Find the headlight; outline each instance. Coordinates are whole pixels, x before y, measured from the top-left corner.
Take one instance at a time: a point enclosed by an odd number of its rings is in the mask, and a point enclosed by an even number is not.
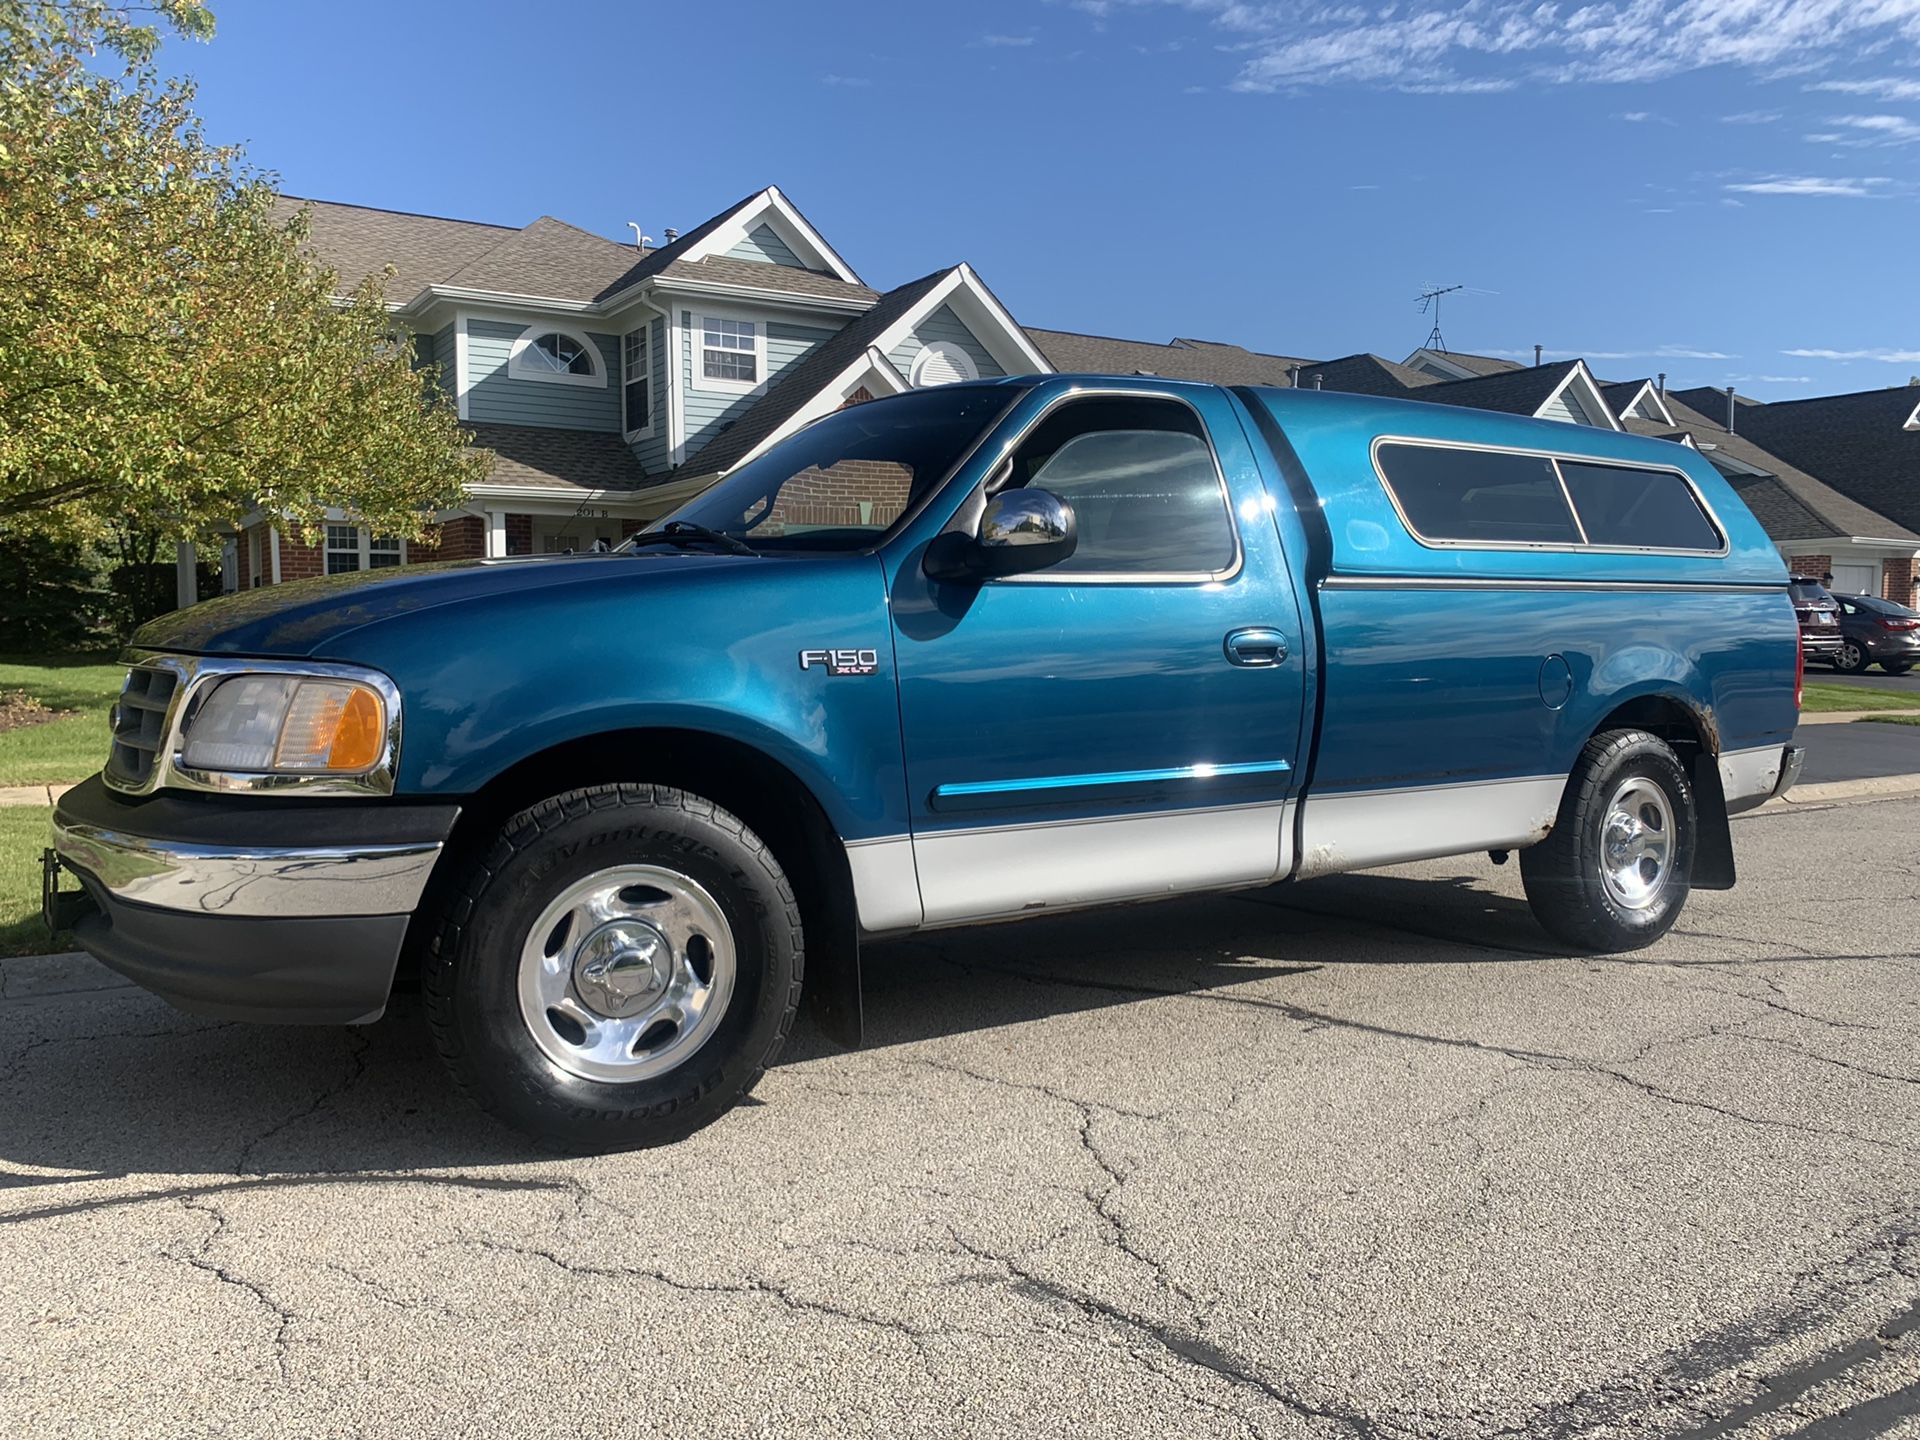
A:
[[[218,682],[187,718],[178,765],[187,770],[301,776],[368,774],[383,762],[388,748],[389,716],[385,696],[373,685],[346,678],[264,673],[236,675]]]

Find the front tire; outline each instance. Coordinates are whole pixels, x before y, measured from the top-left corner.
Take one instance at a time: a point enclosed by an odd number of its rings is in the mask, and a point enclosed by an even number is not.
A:
[[[1850,639],[1843,642],[1834,654],[1832,662],[1834,668],[1841,673],[1856,674],[1866,670],[1870,661],[1863,648],[1856,642]]]
[[[427,960],[423,980],[428,1021],[437,1047],[458,1083],[483,1109],[536,1138],[569,1149],[602,1150],[671,1143],[712,1122],[745,1097],[779,1053],[796,1015],[805,963],[799,904],[773,853],[739,819],[702,798],[664,787],[619,783],[569,791],[514,815],[467,876]]]
[[[1588,741],[1573,769],[1553,828],[1546,840],[1521,852],[1521,871],[1527,899],[1537,919],[1554,937],[1581,949],[1608,953],[1637,949],[1653,944],[1675,924],[1689,892],[1696,833],[1694,796],[1685,772],[1670,746],[1643,730],[1606,731]]]

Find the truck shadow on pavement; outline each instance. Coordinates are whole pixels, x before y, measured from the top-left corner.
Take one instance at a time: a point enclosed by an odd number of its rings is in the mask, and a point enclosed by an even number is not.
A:
[[[75,960],[40,975],[0,965],[0,1185],[16,1213],[29,1189],[44,1208],[92,1208],[70,1188],[79,1182],[149,1175],[191,1194],[201,1189],[346,1182],[350,1177],[553,1161],[555,1156],[481,1115],[456,1093],[431,1048],[416,999],[398,997],[381,1023],[353,1029],[264,1027],[210,1022],[182,1014],[89,962]],[[1335,964],[1441,965],[1509,962],[1555,956],[1522,902],[1489,892],[1481,876],[1465,873],[1444,880],[1362,875],[1230,895],[1199,897],[927,934],[866,949],[865,1015],[868,1047],[893,1047],[1191,991],[1218,993]],[[837,1052],[803,1014],[781,1065],[821,1059]],[[483,1182],[505,1188],[534,1183],[496,1176]]]

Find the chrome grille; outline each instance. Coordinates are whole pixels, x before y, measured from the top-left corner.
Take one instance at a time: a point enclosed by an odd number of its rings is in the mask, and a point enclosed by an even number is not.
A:
[[[179,684],[179,674],[171,668],[153,665],[136,665],[131,668],[112,716],[112,742],[106,771],[108,779],[122,788],[144,788],[151,782],[160,749],[168,734],[168,715]]]

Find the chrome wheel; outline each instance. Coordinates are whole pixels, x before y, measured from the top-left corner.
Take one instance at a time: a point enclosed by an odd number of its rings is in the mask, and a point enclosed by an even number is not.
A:
[[[652,865],[624,865],[596,872],[568,886],[541,913],[523,941],[517,986],[522,1016],[538,1047],[553,1064],[581,1078],[617,1084],[661,1076],[684,1063],[710,1039],[725,1013],[735,985],[737,966],[732,932],[713,897],[687,875]]]
[[[1605,810],[1601,828],[1600,874],[1608,895],[1618,904],[1628,910],[1644,910],[1658,899],[1668,883],[1675,840],[1672,805],[1665,791],[1651,779],[1633,775],[1620,783]]]

